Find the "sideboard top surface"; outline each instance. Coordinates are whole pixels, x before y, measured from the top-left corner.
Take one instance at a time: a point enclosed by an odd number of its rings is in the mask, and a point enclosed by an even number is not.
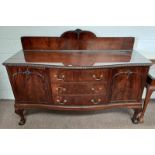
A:
[[[60,51],[54,50],[43,50],[37,51],[39,50],[35,51],[29,51],[25,52],[21,51],[16,54],[9,59],[4,62],[3,64],[7,66],[11,66],[9,65],[15,66],[19,65],[26,66],[37,66],[48,67],[69,68],[81,68],[85,67],[92,68],[101,68],[123,66],[149,66],[151,65],[151,61],[146,58],[136,51],[124,50],[58,50]]]

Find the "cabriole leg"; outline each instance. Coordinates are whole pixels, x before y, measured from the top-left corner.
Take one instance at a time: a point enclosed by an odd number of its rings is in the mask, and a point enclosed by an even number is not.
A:
[[[15,110],[15,113],[19,115],[20,116],[20,120],[18,124],[20,125],[24,125],[26,121],[25,117],[24,116],[24,110],[22,109],[23,110],[19,109],[21,110]]]
[[[140,118],[141,121],[144,122],[144,115],[149,102],[151,96],[153,91],[154,91],[153,87],[148,84],[147,87],[147,91],[146,89],[147,93],[146,91],[146,97],[145,98],[143,107],[142,112]]]

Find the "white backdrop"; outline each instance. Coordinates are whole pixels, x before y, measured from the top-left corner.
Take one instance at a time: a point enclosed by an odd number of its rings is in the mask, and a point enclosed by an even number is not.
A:
[[[139,51],[142,54],[148,58],[155,59],[155,27],[129,27],[124,26],[118,27],[114,26],[110,27],[105,26],[101,27],[97,27],[83,26],[84,27],[79,26],[79,27],[64,26],[58,27],[60,26],[42,27],[17,27],[19,26],[14,27],[8,26],[10,27],[0,27],[0,99],[14,99],[14,98],[5,68],[1,65],[3,61],[4,61],[11,56],[21,49],[21,45],[20,38],[22,36],[35,36],[33,35],[40,36],[60,36],[64,31],[69,30],[80,28],[85,30],[89,30],[93,32],[98,36],[132,36],[136,38],[134,49]],[[153,99],[155,96],[155,94],[153,94]]]

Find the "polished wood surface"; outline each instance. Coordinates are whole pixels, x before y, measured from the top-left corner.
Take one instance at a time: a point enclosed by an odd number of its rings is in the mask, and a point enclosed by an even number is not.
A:
[[[41,66],[45,65],[51,67],[69,68],[73,68],[76,69],[85,67],[88,68],[97,68],[101,67],[104,68],[109,67],[128,66],[147,66],[151,65],[151,61],[147,59],[139,53],[137,51],[117,50],[62,50],[56,51],[54,50],[50,51],[46,51],[43,50],[39,51],[28,51],[25,53],[22,51],[18,52],[17,54],[13,56],[9,59],[4,62],[3,64],[8,66],[9,65],[19,65],[34,66],[38,65]]]
[[[93,33],[88,31],[83,31],[78,29],[74,31],[68,31],[64,33],[59,37],[38,37],[40,36],[32,37],[21,37],[23,49],[26,53],[26,50],[132,50],[133,48],[134,41],[134,37],[95,37],[97,36]]]
[[[149,68],[151,62],[137,52],[132,49],[134,38],[98,38],[94,33],[86,31],[77,30],[63,33],[61,37],[56,39],[53,37],[22,37],[23,50],[3,63],[6,66],[15,98],[15,111],[21,118],[19,125],[25,124],[25,118],[23,112],[25,109],[34,108],[41,108],[57,110],[85,111],[88,110],[99,110],[103,109],[125,107],[134,109],[135,112],[132,120],[135,124],[139,122],[139,116],[142,111],[142,104],[141,99]],[[91,47],[85,43],[91,39],[93,40],[90,45],[93,49],[85,50]],[[86,48],[82,49],[79,48],[83,42]],[[62,45],[59,39],[65,40],[65,44]],[[76,44],[77,50],[75,47]]]
[[[10,74],[10,79],[15,97],[17,102],[19,101],[22,102],[27,102],[44,103],[48,103],[50,98],[47,80],[46,72],[44,68],[36,68],[18,67],[9,67],[8,70],[9,76]]]

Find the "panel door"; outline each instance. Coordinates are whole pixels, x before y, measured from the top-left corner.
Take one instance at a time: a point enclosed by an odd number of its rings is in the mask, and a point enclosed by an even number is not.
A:
[[[146,73],[144,71],[143,75],[142,72],[141,68],[122,68],[118,69],[113,69],[113,73],[111,83],[111,102],[119,102],[124,101],[122,102],[129,101],[139,101],[141,97],[142,92],[144,85],[144,81],[146,77]]]
[[[15,98],[17,102],[24,102],[29,103],[27,102],[40,103],[48,103],[50,98],[49,93],[49,89],[48,87],[46,74],[45,69],[41,68],[37,68],[19,67],[8,67],[7,69],[12,87]]]

